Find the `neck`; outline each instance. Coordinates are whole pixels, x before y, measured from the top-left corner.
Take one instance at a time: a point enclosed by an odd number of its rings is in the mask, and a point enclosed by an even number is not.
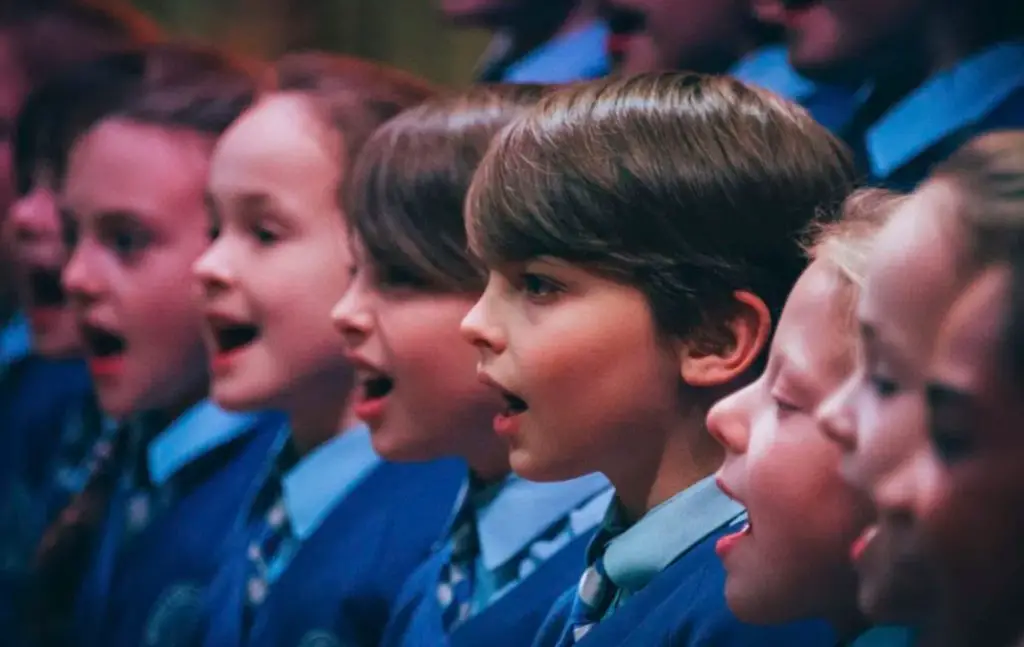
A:
[[[489,428],[486,433],[480,435],[480,441],[472,448],[468,448],[462,455],[466,461],[471,473],[484,484],[491,484],[502,480],[511,473],[511,468],[509,463],[508,448],[500,442]]]
[[[352,384],[350,375],[340,380],[344,387],[340,390],[336,388],[306,389],[302,397],[291,406],[287,408],[293,444],[301,456],[305,456],[340,433],[359,422],[352,410]],[[327,386],[339,384],[339,376],[320,376],[321,384]]]
[[[618,499],[632,521],[638,520],[653,508],[714,473],[721,464],[723,457],[722,449],[707,432],[704,425],[705,414],[696,406],[690,412],[667,425],[653,425],[647,430],[636,429],[634,438],[661,438],[661,442],[650,446],[645,452],[631,447],[631,461],[602,471],[615,487]]]

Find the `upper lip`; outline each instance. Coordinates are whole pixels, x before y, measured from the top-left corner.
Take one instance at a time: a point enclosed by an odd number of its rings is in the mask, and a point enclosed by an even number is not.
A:
[[[509,389],[493,378],[483,369],[478,367],[477,372],[477,377],[478,381],[506,395],[510,395],[515,397],[521,399],[515,392]]]
[[[346,354],[346,359],[353,367],[360,381],[364,381],[368,378],[387,376],[387,373],[360,355],[351,352]]]
[[[204,314],[207,321],[212,325],[216,327],[221,327],[243,325],[251,325],[251,322],[241,317],[236,316],[223,311],[207,309]]]
[[[724,494],[738,503],[742,504],[743,502],[725,483],[721,476],[717,475],[715,480],[718,487]]]

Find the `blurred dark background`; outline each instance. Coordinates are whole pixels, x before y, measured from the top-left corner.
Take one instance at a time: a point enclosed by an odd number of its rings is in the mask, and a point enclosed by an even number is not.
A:
[[[226,43],[236,51],[272,57],[288,49],[315,48],[347,53],[386,62],[420,74],[439,83],[462,85],[470,82],[472,69],[487,41],[487,34],[453,27],[443,22],[432,0],[133,0],[134,4],[144,10],[174,35],[196,37],[222,44]]]

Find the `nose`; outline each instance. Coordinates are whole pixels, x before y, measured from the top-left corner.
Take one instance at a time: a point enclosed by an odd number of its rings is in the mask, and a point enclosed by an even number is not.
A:
[[[343,338],[343,342],[349,350],[353,350],[362,344],[371,333],[373,326],[373,314],[367,303],[369,296],[366,283],[361,274],[356,274],[352,279],[345,293],[332,309],[331,318],[334,326]]]
[[[743,389],[721,400],[713,406],[707,415],[706,424],[708,430],[712,437],[720,443],[729,453],[740,454],[745,453],[748,445],[749,435],[749,423],[748,416],[744,415],[743,402],[749,394],[748,390],[756,387],[756,382]]]
[[[856,372],[849,379],[821,402],[815,412],[815,418],[822,433],[831,441],[838,445],[844,453],[854,453],[857,447],[856,419],[851,401],[861,375]]]
[[[46,238],[57,238],[60,234],[60,226],[52,196],[49,192],[37,187],[30,193],[17,200],[11,207],[8,225],[11,230],[12,240],[19,242],[28,242]]]
[[[215,240],[195,262],[192,267],[193,275],[198,282],[204,296],[208,298],[229,290],[234,283],[234,276],[223,244]]]
[[[86,307],[97,301],[101,297],[102,289],[101,279],[92,262],[86,245],[79,243],[71,251],[71,255],[62,272],[62,284],[72,303],[81,308]]]
[[[460,333],[466,341],[481,350],[487,350],[494,354],[503,353],[507,344],[501,329],[491,321],[490,316],[492,302],[493,282],[493,274],[480,298],[463,319],[460,325]]]

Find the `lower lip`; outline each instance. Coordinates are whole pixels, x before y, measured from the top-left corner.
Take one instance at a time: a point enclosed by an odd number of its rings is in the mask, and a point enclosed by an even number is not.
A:
[[[91,357],[88,362],[90,372],[94,378],[99,379],[118,377],[123,372],[124,366],[124,358],[122,355],[107,357]]]
[[[211,360],[211,366],[212,372],[216,375],[221,375],[230,371],[240,355],[246,351],[249,347],[247,346],[236,348],[229,351],[216,353]]]
[[[503,437],[509,437],[517,434],[520,426],[520,421],[522,414],[509,415],[503,414],[497,414],[494,419],[493,424],[493,428],[496,434]]]
[[[879,528],[876,524],[865,529],[862,533],[853,543],[850,550],[850,557],[853,562],[859,562],[870,544],[877,534]]]
[[[388,397],[387,396],[368,400],[364,400],[360,401],[354,405],[353,409],[354,415],[372,427],[377,426],[383,417]]]
[[[721,537],[717,542],[715,547],[716,553],[720,559],[725,559],[730,552],[734,549],[736,545],[744,539],[752,534],[750,526],[748,522],[740,531]]]
[[[54,307],[33,307],[28,313],[31,326],[35,329],[40,330],[48,330],[54,327],[58,322],[63,313],[62,309]]]

